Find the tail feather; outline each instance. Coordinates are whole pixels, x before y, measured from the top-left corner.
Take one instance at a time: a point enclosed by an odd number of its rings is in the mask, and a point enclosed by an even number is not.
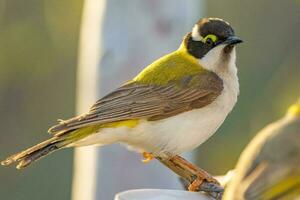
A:
[[[26,167],[32,163],[33,162],[57,150],[67,145],[68,144],[64,139],[57,137],[53,137],[28,149],[13,155],[1,162],[1,165],[9,165],[15,162],[19,162],[16,168],[19,169]]]

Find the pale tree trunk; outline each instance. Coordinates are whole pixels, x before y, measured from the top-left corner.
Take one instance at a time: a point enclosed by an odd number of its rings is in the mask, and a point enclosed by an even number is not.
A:
[[[203,13],[203,1],[192,0],[188,1],[173,0],[85,0],[80,43],[80,51],[78,77],[77,106],[78,113],[85,112],[97,99],[133,77],[143,68],[159,57],[178,48],[183,37]],[[141,156],[128,151],[123,147],[113,145],[101,148],[93,147],[80,148],[75,150],[73,189],[72,194],[73,200],[111,200],[117,192],[137,188],[181,188],[175,175],[156,161],[146,164],[141,163]]]

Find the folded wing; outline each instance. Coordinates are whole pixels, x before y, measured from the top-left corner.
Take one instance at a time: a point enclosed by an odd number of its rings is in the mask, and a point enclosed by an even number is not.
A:
[[[161,86],[159,85],[147,85],[137,82],[130,82],[121,87],[97,101],[90,109],[88,113],[65,121],[61,121],[60,123],[49,130],[50,133],[56,135],[60,135],[73,130],[97,124],[102,124],[134,119],[138,119],[157,120],[166,118],[190,110],[203,107],[213,102],[220,94],[223,89],[223,82],[216,74],[207,71],[194,75],[184,77],[179,80],[173,81]]]

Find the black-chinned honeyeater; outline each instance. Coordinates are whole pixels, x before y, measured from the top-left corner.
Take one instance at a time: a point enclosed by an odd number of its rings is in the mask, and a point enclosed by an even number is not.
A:
[[[295,200],[300,198],[300,100],[291,106],[284,117],[270,124],[261,130],[247,146],[241,155],[238,162],[233,176],[226,187],[224,197],[225,200]]]
[[[67,120],[62,120],[49,130],[51,138],[24,151],[13,155],[2,161],[2,165],[8,165],[18,161],[17,169],[24,168],[36,160],[60,149],[71,147],[77,147],[91,145],[106,145],[114,143],[120,143],[140,152],[148,159],[155,157],[170,158],[175,155],[192,150],[207,140],[217,130],[236,103],[239,92],[239,87],[236,64],[236,53],[235,46],[243,41],[236,37],[232,27],[222,19],[214,18],[204,18],[196,23],[191,32],[185,36],[179,48],[175,51],[160,58],[145,68],[134,78],[96,102],[87,113]]]

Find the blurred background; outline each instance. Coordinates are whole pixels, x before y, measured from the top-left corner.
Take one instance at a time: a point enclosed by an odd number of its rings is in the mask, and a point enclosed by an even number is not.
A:
[[[62,0],[58,1],[34,0],[0,0],[0,124],[1,128],[0,141],[0,155],[1,159],[12,153],[34,144],[48,137],[47,132],[48,127],[56,123],[57,118],[67,119],[75,114],[76,84],[81,19],[84,2],[80,0]],[[236,33],[246,42],[238,47],[238,63],[241,93],[236,107],[216,134],[207,142],[197,149],[197,164],[213,174],[223,174],[235,166],[239,154],[256,132],[266,124],[282,116],[288,106],[296,100],[300,92],[300,42],[298,38],[300,34],[300,0],[292,0],[238,1],[230,0],[224,1],[210,0],[199,3],[199,16],[211,16],[223,18],[231,23]],[[67,149],[54,154],[22,171],[17,171],[12,167],[0,167],[0,190],[1,198],[17,200],[22,199],[71,199],[73,150]],[[169,52],[178,46],[185,32],[191,29],[193,22],[184,27],[183,34],[176,40],[172,41],[174,48],[168,51],[156,53],[146,58],[148,64],[153,60]],[[129,79],[145,65],[130,69],[122,79]],[[112,13],[120,20],[126,12],[116,5],[117,12]],[[146,8],[150,13],[155,11],[156,7],[150,4]],[[169,23],[161,23],[160,29],[168,29]],[[132,10],[131,16],[139,15],[139,10]],[[190,12],[197,12],[197,7],[190,10]],[[170,33],[166,32],[165,39],[167,40]],[[156,46],[162,45],[160,40]],[[161,1],[151,1],[157,4]],[[167,3],[162,5],[168,7]]]

